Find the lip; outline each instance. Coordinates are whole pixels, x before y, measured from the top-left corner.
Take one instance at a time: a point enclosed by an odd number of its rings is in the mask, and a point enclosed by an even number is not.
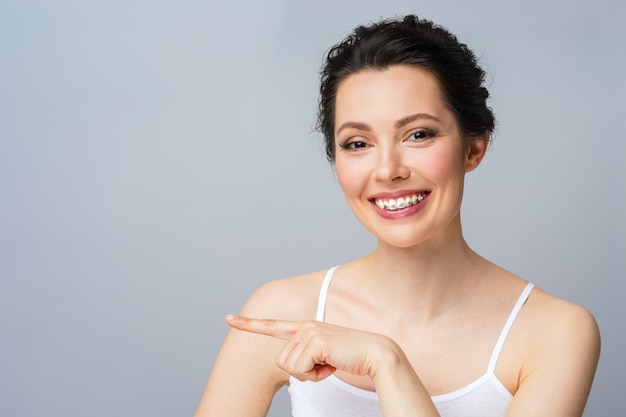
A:
[[[370,203],[377,214],[386,219],[395,220],[409,217],[421,211],[428,201],[431,193],[427,190],[422,190],[420,191],[402,191],[379,193],[369,198]],[[416,194],[420,194],[425,193],[425,197],[417,203],[401,209],[393,211],[382,209],[375,204],[375,199],[388,199],[404,197]]]

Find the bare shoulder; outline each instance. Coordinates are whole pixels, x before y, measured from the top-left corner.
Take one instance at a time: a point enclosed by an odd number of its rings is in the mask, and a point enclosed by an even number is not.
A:
[[[532,344],[543,351],[549,347],[565,343],[575,345],[583,344],[595,349],[599,348],[599,333],[597,324],[592,314],[586,309],[574,303],[558,298],[535,286],[516,320],[516,325],[523,335],[524,339],[532,342]],[[495,298],[495,293],[506,294],[517,296],[527,281],[503,269],[492,264],[492,280],[488,281],[491,292],[490,296]],[[488,289],[484,292],[489,294]]]
[[[242,309],[241,314],[251,317],[260,318],[269,318],[287,320],[305,320],[314,319],[320,287],[327,271],[319,271],[303,275],[269,281],[257,289],[250,297]]]
[[[195,416],[245,416],[258,417],[266,415],[274,395],[279,388],[288,383],[289,375],[275,365],[275,359],[285,344],[284,340],[248,332],[231,329],[227,336],[215,362],[201,401]],[[267,319],[302,320],[314,318],[317,296],[325,271],[268,282],[255,291],[249,298],[239,314],[249,317]]]
[[[591,313],[582,307],[553,296],[536,287],[518,316],[519,324],[517,336],[513,336],[520,350],[522,367],[519,376],[519,383],[510,412],[511,416],[526,416],[531,409],[533,415],[548,415],[581,416],[596,371],[600,350],[600,337],[597,324]]]
[[[530,296],[523,314],[523,321],[530,332],[539,338],[535,341],[543,350],[555,346],[569,345],[572,349],[578,346],[594,350],[598,350],[600,338],[597,324],[593,316],[587,309],[565,300],[556,297],[536,287]]]

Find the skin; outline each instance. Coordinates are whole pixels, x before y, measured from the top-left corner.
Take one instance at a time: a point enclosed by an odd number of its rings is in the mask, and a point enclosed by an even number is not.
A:
[[[384,416],[439,416],[429,396],[453,392],[484,375],[493,346],[526,281],[482,258],[470,249],[462,235],[460,209],[465,174],[478,167],[485,153],[489,136],[463,138],[454,116],[441,99],[437,78],[420,67],[395,66],[381,71],[363,70],[344,79],[337,90],[335,127],[337,177],[353,213],[378,240],[376,251],[337,268],[329,291],[324,324],[314,321],[317,297],[325,271],[271,282],[254,292],[238,316],[227,316],[227,323],[233,328],[220,351],[195,417],[242,416],[265,416],[275,392],[292,376],[300,380],[318,381],[332,375],[360,388],[377,392]],[[514,397],[507,417],[552,416],[581,417],[596,368],[600,346],[597,325],[588,311],[535,288],[517,317],[497,363],[495,374]],[[428,195],[421,204],[402,212],[386,213],[377,208],[372,199],[417,194]]]

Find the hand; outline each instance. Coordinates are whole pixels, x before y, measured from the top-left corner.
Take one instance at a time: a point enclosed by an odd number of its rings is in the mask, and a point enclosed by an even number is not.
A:
[[[290,321],[266,319],[255,319],[239,316],[227,316],[227,322],[232,328],[286,340],[287,342],[275,359],[277,366],[296,378],[300,380],[320,381],[338,370],[357,375],[367,375],[371,378],[380,402],[383,416],[413,416],[434,417],[439,415],[428,394],[400,347],[392,340],[386,336],[328,324],[315,321]]]
[[[353,374],[374,377],[382,355],[386,351],[395,352],[398,347],[390,338],[381,335],[327,324],[316,321],[291,321],[267,319],[255,319],[239,316],[227,316],[227,322],[232,328],[286,340],[286,344],[276,357],[277,366],[296,378],[302,381],[306,380],[319,381],[331,375],[338,369]]]

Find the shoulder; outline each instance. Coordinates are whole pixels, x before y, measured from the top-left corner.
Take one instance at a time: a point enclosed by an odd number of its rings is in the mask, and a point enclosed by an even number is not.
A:
[[[309,320],[315,317],[318,297],[322,282],[327,271],[325,270],[302,275],[269,281],[257,289],[249,298],[242,309],[241,314],[246,316],[258,318],[269,318],[287,320]]]
[[[521,366],[518,378],[518,384],[510,413],[510,416],[527,415],[530,409],[533,415],[558,415],[577,416],[581,415],[594,377],[600,351],[600,337],[597,324],[591,313],[584,308],[573,303],[555,297],[538,288],[534,288],[516,320],[517,330],[510,335],[514,340],[513,349],[519,356]]]
[[[592,314],[583,307],[552,295],[538,287],[534,287],[516,319],[515,324],[521,332],[526,340],[532,341],[532,345],[544,348],[548,345],[552,346],[558,342],[585,343],[592,345],[599,345],[599,333],[597,324]],[[497,294],[507,294],[507,299],[517,297],[523,287],[528,284],[527,281],[501,268],[494,265],[492,278],[484,292],[494,299]]]
[[[592,314],[583,307],[553,296],[535,287],[519,317],[522,327],[521,336],[526,340],[524,365],[520,377],[520,388],[522,388],[525,380],[531,386],[540,386],[544,389],[555,390],[559,388],[571,392],[578,392],[578,398],[587,398],[595,372],[600,352],[600,336],[598,326]],[[577,405],[583,408],[585,402]]]
[[[276,390],[288,382],[289,374],[276,366],[275,359],[285,345],[284,340],[250,332],[231,329],[227,336],[215,362],[197,415],[265,415]],[[246,317],[265,319],[302,320],[314,318],[317,295],[326,271],[322,271],[301,276],[271,281],[258,288],[248,299],[240,313]],[[233,402],[231,396],[224,396],[223,392],[236,392],[240,401]]]
[[[592,314],[586,309],[578,305],[551,295],[539,288],[535,288],[528,299],[526,308],[524,312],[524,320],[529,331],[536,336],[540,336],[536,341],[540,348],[550,350],[551,346],[566,344],[571,346],[583,345],[591,349],[599,348],[599,332],[597,324]]]

